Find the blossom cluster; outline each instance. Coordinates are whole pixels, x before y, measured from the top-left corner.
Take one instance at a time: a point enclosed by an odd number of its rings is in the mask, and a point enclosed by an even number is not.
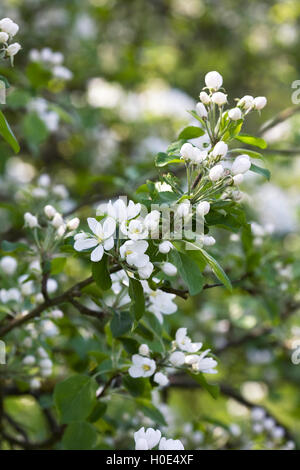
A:
[[[202,343],[193,343],[187,333],[187,328],[179,328],[176,333],[175,340],[172,346],[172,350],[157,364],[155,360],[150,358],[151,351],[146,344],[142,344],[139,349],[139,354],[132,355],[132,364],[128,371],[130,376],[134,378],[143,377],[149,377],[153,376],[153,380],[162,387],[167,385],[169,382],[167,375],[161,371],[165,371],[170,368],[187,366],[195,373],[199,372],[213,374],[217,373],[215,368],[218,362],[211,357],[206,357],[210,350],[200,351],[202,347]]]
[[[0,45],[1,49],[0,50],[2,57],[6,57],[10,58],[12,65],[13,63],[13,59],[16,54],[20,51],[21,45],[17,42],[11,42],[14,37],[19,31],[19,26],[14,21],[9,18],[4,18],[0,20]]]
[[[42,64],[46,69],[50,71],[53,77],[60,80],[65,81],[72,79],[73,74],[68,68],[63,65],[64,59],[64,55],[60,52],[54,52],[51,48],[47,47],[40,50],[40,51],[36,49],[32,49],[29,54],[29,59],[33,62]]]
[[[184,450],[184,446],[180,440],[168,439],[161,436],[161,431],[150,428],[146,429],[143,427],[138,430],[138,431],[134,433],[135,446],[135,450],[150,450],[158,445],[158,449],[163,451],[168,450]]]

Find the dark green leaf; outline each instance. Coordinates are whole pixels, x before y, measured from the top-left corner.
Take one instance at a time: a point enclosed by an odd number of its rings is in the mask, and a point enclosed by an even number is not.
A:
[[[63,446],[67,450],[90,450],[94,448],[97,442],[98,435],[96,429],[92,424],[85,422],[75,422],[67,426],[62,441]]]
[[[119,337],[128,332],[131,330],[133,323],[133,319],[129,311],[120,311],[122,312],[115,311],[112,319],[110,323],[110,327],[112,334],[115,338]]]
[[[188,126],[181,131],[178,137],[180,139],[188,140],[191,139],[199,137],[205,134],[205,131],[199,127],[197,126]]]
[[[268,180],[269,181],[271,177],[271,174],[269,170],[264,168],[262,168],[252,163],[250,169],[250,171],[254,172],[262,176]]]
[[[0,110],[0,133],[4,140],[8,143],[15,153],[19,152],[20,148],[19,144],[4,115]]]
[[[170,254],[170,259],[172,263],[176,266],[180,275],[187,286],[191,295],[195,295],[199,293],[203,289],[204,281],[203,277],[200,271],[198,264],[189,256],[174,250]]]
[[[139,320],[143,315],[145,311],[145,301],[143,288],[140,282],[140,281],[137,280],[133,278],[129,278],[129,294],[132,302],[131,305],[130,310],[136,320]]]
[[[111,280],[110,274],[108,268],[108,256],[104,255],[100,262],[92,262],[92,275],[98,287],[102,290],[106,290],[110,289],[112,283]]]

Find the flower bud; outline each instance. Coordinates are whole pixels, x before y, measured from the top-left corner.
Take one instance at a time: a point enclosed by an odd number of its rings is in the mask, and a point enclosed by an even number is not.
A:
[[[223,79],[221,75],[216,71],[211,71],[205,75],[205,80],[206,86],[210,89],[214,90],[218,90],[222,85],[223,83]]]
[[[182,366],[185,362],[185,355],[183,352],[179,351],[176,351],[171,354],[169,359],[171,364],[175,366]]]
[[[145,356],[149,356],[150,350],[147,344],[141,344],[138,351],[140,355]]]
[[[0,32],[0,42],[1,44],[6,43],[7,43],[8,39],[9,39],[9,35],[5,32]]]
[[[210,203],[206,201],[201,201],[197,206],[196,211],[198,215],[203,217],[204,216],[208,214],[210,210]]]
[[[0,264],[0,266],[3,272],[8,275],[12,275],[15,271],[17,267],[17,263],[16,259],[10,256],[5,256],[1,259]]]
[[[211,99],[213,100],[211,101],[219,106],[225,105],[223,104],[227,103],[227,95],[221,92],[217,92],[213,94]]]
[[[221,141],[219,141],[214,147],[212,151],[212,156],[215,157],[224,157],[226,154],[228,150],[228,146],[225,142]]]
[[[240,108],[236,107],[231,109],[228,111],[228,116],[231,120],[236,121],[242,118],[242,113]]]
[[[203,118],[201,119],[206,119],[208,115],[207,111],[203,103],[199,102],[196,105],[196,111],[199,117]]]
[[[21,45],[17,42],[12,44],[7,47],[6,52],[7,56],[12,57],[16,55],[20,50],[21,49]]]
[[[35,228],[39,226],[37,217],[28,212],[27,211],[24,215],[24,217],[25,225],[29,227],[30,228]]]
[[[170,250],[174,248],[171,242],[167,241],[162,241],[164,242],[161,242],[158,248],[160,253],[165,254],[169,253]]]
[[[214,182],[218,180],[222,177],[224,173],[224,169],[222,165],[218,164],[211,168],[209,172],[209,176],[210,180]]]
[[[80,223],[80,219],[77,217],[76,217],[72,219],[67,223],[67,228],[70,230],[76,230],[78,227]]]
[[[181,148],[180,153],[183,159],[184,158],[186,160],[192,159],[194,150],[192,144],[188,143],[185,143]]]
[[[194,163],[199,164],[203,162],[207,157],[208,153],[207,151],[202,151],[198,148],[197,147],[193,147],[193,151],[192,160]]]
[[[164,262],[161,267],[162,271],[168,276],[175,276],[177,273],[177,269],[173,264],[168,262]]]
[[[44,212],[47,217],[47,218],[52,219],[56,214],[56,209],[51,205],[46,205],[44,208]]]
[[[168,377],[164,374],[160,372],[156,372],[158,373],[155,373],[154,378],[153,380],[159,385],[163,387],[167,385],[169,382],[169,381]]]
[[[210,98],[208,94],[204,91],[202,91],[199,96],[200,100],[204,105],[208,105],[210,102]]]
[[[233,181],[235,185],[238,185],[242,183],[244,179],[244,175],[242,174],[238,174],[234,176],[233,177]]]
[[[19,26],[9,18],[2,18],[4,19],[0,20],[0,30],[4,32],[13,37],[14,36],[16,35],[19,29]]]
[[[32,355],[28,355],[26,356],[25,356],[22,362],[25,365],[31,365],[35,364],[36,360],[34,356]]]
[[[253,102],[255,110],[260,110],[264,108],[266,106],[267,102],[267,101],[266,97],[262,96],[260,97],[258,97],[254,98],[254,102]]]
[[[148,279],[151,275],[153,271],[154,267],[152,263],[150,262],[148,262],[145,266],[138,268],[138,273],[141,279]]]
[[[203,238],[203,245],[208,246],[213,246],[216,242],[217,241],[213,238],[215,237],[205,235]]]
[[[240,99],[237,105],[243,109],[247,110],[251,108],[253,106],[254,102],[254,98],[250,95],[246,95]]]
[[[64,224],[63,217],[57,212],[56,212],[53,218],[52,223],[53,226],[58,229],[60,226]]]
[[[251,166],[251,162],[249,156],[245,154],[238,156],[233,163],[231,170],[234,175],[246,173],[250,168]]]

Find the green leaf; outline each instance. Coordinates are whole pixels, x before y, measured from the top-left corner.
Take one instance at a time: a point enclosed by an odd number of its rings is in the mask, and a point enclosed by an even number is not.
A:
[[[68,425],[65,431],[62,441],[63,446],[67,450],[90,450],[94,448],[97,442],[98,435],[96,429],[92,424],[85,422],[75,422]]]
[[[158,167],[163,167],[169,164],[179,163],[183,163],[183,160],[179,158],[177,158],[162,152],[159,152],[156,157],[155,161],[155,165]]]
[[[122,343],[125,350],[128,354],[136,354],[138,351],[140,343],[139,343],[135,340],[131,338],[125,337],[118,338]]]
[[[70,422],[85,420],[90,414],[96,402],[96,391],[98,387],[97,383],[93,378],[83,375],[78,374],[71,377],[56,385],[54,393],[54,402],[58,412],[60,422],[63,423],[72,423]]]
[[[1,249],[6,252],[13,253],[11,252],[24,251],[30,250],[27,244],[16,242],[11,242],[4,240],[1,244]]]
[[[120,311],[122,312],[115,311],[112,319],[110,323],[110,327],[112,334],[115,338],[119,337],[128,332],[131,330],[133,323],[133,319],[129,311]]]
[[[100,262],[92,262],[92,275],[98,287],[102,290],[106,290],[110,289],[112,284],[110,274],[108,268],[108,256],[104,255]]]
[[[143,315],[145,311],[145,300],[143,288],[140,281],[137,280],[133,278],[129,278],[129,295],[131,299],[132,303],[131,304],[130,310],[136,320],[139,320]]]
[[[249,145],[258,147],[263,149],[267,147],[267,144],[264,139],[246,134],[239,134],[239,135],[235,137],[235,139]]]
[[[52,275],[56,275],[61,273],[63,271],[67,261],[67,258],[65,257],[56,257],[58,258],[54,258],[51,262],[51,267],[50,271]]]
[[[18,142],[3,113],[0,110],[0,134],[13,150],[16,154],[20,151],[20,147]]]
[[[188,140],[202,136],[205,134],[205,131],[199,127],[197,126],[188,126],[181,131],[178,137],[180,139]]]
[[[102,402],[98,402],[94,408],[88,419],[91,422],[95,422],[99,420],[105,413],[107,409],[107,404]]]
[[[138,405],[140,410],[147,416],[151,419],[153,420],[153,422],[161,426],[166,426],[166,422],[164,417],[160,411],[154,406],[150,400],[149,400],[138,398],[136,401]]]
[[[123,377],[123,384],[130,393],[131,395],[135,397],[139,397],[144,395],[146,394],[146,392],[150,399],[150,395],[151,387],[150,389],[149,379],[141,378],[132,378],[131,376],[127,375]]]
[[[262,154],[258,152],[251,150],[243,148],[235,148],[230,151],[230,153],[245,154],[246,154],[251,157],[255,159],[262,159],[264,158]]]
[[[49,131],[46,125],[35,112],[31,112],[33,113],[28,113],[25,117],[23,121],[23,132],[26,139],[28,143],[34,146],[38,146],[39,145],[46,140],[49,134]]]
[[[188,373],[194,380],[200,384],[202,388],[206,390],[214,399],[218,398],[220,394],[220,389],[218,385],[214,384],[209,384],[203,374],[201,373],[196,374],[189,371],[188,372]]]
[[[196,119],[204,126],[202,127],[205,127],[205,123],[203,119],[198,116],[198,114],[193,110],[188,111],[189,115],[190,114]]]
[[[204,281],[202,273],[200,271],[198,264],[189,256],[174,250],[170,254],[170,259],[172,263],[176,266],[180,275],[187,286],[191,296],[198,294],[203,289]]]
[[[268,180],[269,181],[271,177],[271,174],[269,170],[258,166],[252,163],[250,169],[250,171],[254,172],[262,176]]]
[[[232,286],[230,280],[222,268],[216,260],[208,253],[202,248],[194,243],[186,242],[186,246],[193,250],[194,249],[199,251],[203,257],[205,261],[209,264],[217,278],[221,281],[228,290],[232,291]]]

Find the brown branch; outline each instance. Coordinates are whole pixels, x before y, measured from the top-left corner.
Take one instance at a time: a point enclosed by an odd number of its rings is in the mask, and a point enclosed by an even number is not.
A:
[[[278,114],[270,121],[269,121],[262,126],[259,131],[259,135],[263,135],[265,132],[279,124],[286,120],[290,118],[295,114],[299,112],[300,112],[300,105],[298,106],[293,106],[286,109],[282,111]]]

